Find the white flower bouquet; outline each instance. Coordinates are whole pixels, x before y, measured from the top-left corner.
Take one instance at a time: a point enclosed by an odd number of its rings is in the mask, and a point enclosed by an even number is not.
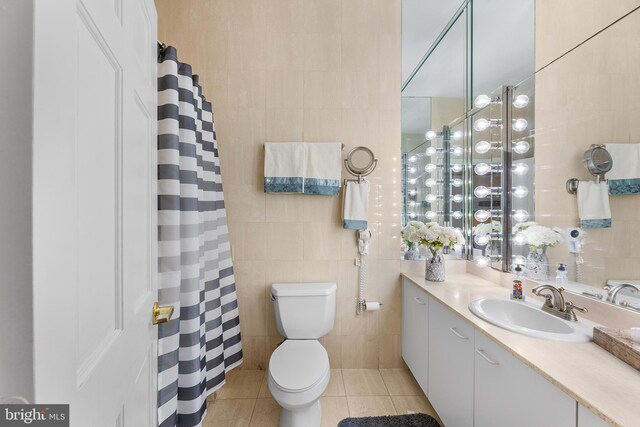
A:
[[[424,223],[420,221],[410,221],[402,230],[402,234],[403,244],[411,248],[417,245],[422,245],[428,247],[433,254],[444,247],[452,248],[455,244],[463,244],[465,240],[461,232],[455,228],[442,226],[434,222]]]
[[[513,229],[514,239],[516,243],[525,244],[529,245],[532,251],[544,250],[545,248],[550,246],[553,247],[558,243],[563,241],[563,233],[561,229],[557,227],[552,228],[544,226],[532,221],[517,224]]]

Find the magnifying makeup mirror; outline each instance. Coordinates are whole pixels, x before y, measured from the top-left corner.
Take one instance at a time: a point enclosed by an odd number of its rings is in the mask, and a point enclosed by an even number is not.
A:
[[[354,148],[349,152],[345,161],[345,165],[348,171],[354,176],[363,177],[369,175],[375,168],[377,161],[373,152],[369,148],[362,146]]]
[[[611,170],[612,166],[612,157],[603,145],[592,145],[584,154],[583,159],[586,167],[592,175],[600,178]]]

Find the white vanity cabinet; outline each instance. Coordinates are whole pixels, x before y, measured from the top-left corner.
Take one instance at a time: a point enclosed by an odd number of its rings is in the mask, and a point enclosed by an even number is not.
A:
[[[428,308],[429,298],[427,293],[406,279],[403,279],[403,305],[402,344],[402,356],[423,391],[427,394],[427,374],[428,352]]]
[[[473,426],[474,372],[474,327],[431,297],[429,301],[429,332],[428,397],[440,417],[446,426]]]
[[[474,356],[475,360],[474,413],[475,427],[511,427],[515,425],[522,427],[570,427],[576,425],[576,401],[571,398],[509,353],[481,332],[476,331]]]
[[[607,427],[610,425],[592,412],[587,408],[581,404],[578,404],[578,420],[577,427]]]

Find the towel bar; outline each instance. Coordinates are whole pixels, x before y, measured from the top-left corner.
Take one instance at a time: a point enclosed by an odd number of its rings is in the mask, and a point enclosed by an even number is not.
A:
[[[343,144],[341,144],[341,148],[344,149],[345,147],[345,145]],[[265,148],[265,144],[263,142],[263,150]]]

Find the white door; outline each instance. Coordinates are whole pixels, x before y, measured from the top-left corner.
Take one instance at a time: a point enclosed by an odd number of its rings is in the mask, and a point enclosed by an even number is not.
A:
[[[35,0],[33,195],[33,230],[35,403],[70,403],[71,427],[121,426],[150,427],[156,425],[156,328],[151,323],[152,304],[157,298],[156,259],[156,184],[155,180],[156,124],[156,11],[152,0]]]

